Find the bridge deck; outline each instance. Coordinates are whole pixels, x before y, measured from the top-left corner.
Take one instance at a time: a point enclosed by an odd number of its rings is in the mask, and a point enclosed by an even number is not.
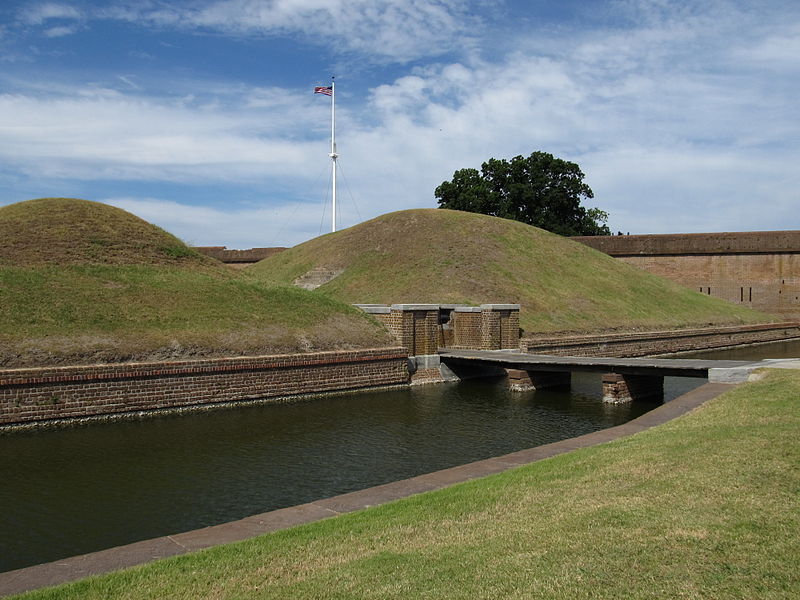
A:
[[[539,355],[501,351],[457,350],[441,349],[439,353],[441,360],[447,364],[460,365],[492,365],[504,368],[532,371],[565,372],[580,371],[658,376],[707,377],[711,368],[731,368],[748,366],[758,361],[690,359],[626,358],[586,357]]]

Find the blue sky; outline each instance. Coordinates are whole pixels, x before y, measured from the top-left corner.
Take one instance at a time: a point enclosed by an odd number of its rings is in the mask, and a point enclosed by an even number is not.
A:
[[[329,230],[329,99],[311,91],[336,74],[340,225],[348,226],[393,210],[436,206],[433,190],[457,169],[542,150],[579,164],[596,195],[591,204],[609,212],[611,230],[635,233],[800,229],[800,3],[795,0],[699,0],[531,1],[405,0],[5,1],[0,6],[0,205],[43,196],[79,197],[117,205],[170,231],[191,244],[236,247],[294,245]]]

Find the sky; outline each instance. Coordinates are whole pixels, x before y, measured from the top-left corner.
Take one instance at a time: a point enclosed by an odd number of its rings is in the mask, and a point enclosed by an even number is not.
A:
[[[335,76],[338,165],[338,218],[340,229],[394,210],[437,207],[434,189],[460,168],[480,168],[481,162],[543,151],[579,164],[595,196],[584,204],[608,211],[611,231],[630,234],[800,229],[800,3],[796,0],[202,0],[89,0],[37,1],[3,0],[0,4],[0,206],[38,197],[78,197],[118,206],[164,228],[190,244],[245,248],[295,245],[330,230],[330,98],[312,92]]]

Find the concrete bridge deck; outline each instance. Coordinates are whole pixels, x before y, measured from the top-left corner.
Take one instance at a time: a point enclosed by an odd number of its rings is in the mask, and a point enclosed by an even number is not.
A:
[[[673,376],[707,378],[711,369],[738,369],[760,366],[760,362],[749,361],[694,359],[625,358],[583,357],[540,355],[501,351],[455,350],[439,350],[440,360],[449,365],[460,365],[491,366],[528,371],[559,372],[568,372],[577,371],[649,376]]]

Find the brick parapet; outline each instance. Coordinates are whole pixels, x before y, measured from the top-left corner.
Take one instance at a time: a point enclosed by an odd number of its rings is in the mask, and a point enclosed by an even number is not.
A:
[[[585,335],[567,335],[533,338],[529,337],[520,340],[520,348],[524,353],[557,355],[627,357],[664,354],[718,348],[738,345],[800,338],[800,323],[792,322],[734,326],[727,326],[666,331],[637,332]]]
[[[325,352],[293,355],[278,355],[154,363],[137,363],[0,370],[0,425],[20,424],[41,421],[82,418],[94,416],[270,398],[409,383],[407,352],[402,347]]]
[[[254,248],[241,250],[237,249],[229,249],[224,246],[213,246],[211,247],[195,247],[194,249],[205,255],[216,259],[224,263],[242,263],[249,264],[254,263],[281,252],[288,249],[284,247]]]
[[[570,238],[612,256],[642,256],[724,254],[800,253],[800,230],[781,231],[733,232],[677,234],[624,235],[620,236],[577,236]]]
[[[485,304],[475,307],[447,304],[395,304],[389,306],[370,304],[355,304],[385,324],[402,346],[408,349],[409,354],[414,356],[435,354],[440,346],[461,349],[519,349],[519,304]]]

